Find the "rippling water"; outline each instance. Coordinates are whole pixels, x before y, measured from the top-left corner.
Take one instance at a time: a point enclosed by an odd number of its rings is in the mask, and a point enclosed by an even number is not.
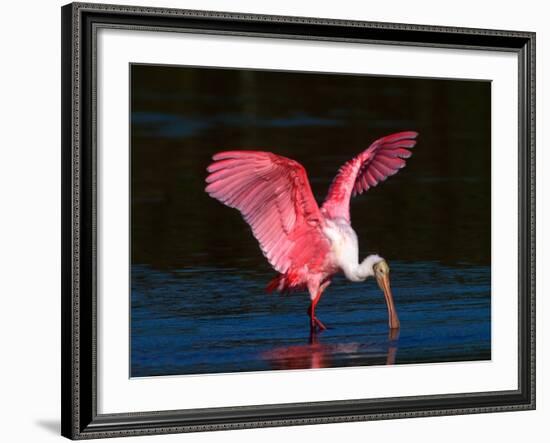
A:
[[[312,339],[309,335],[309,320],[306,314],[309,299],[306,294],[268,295],[262,290],[270,275],[259,275],[238,269],[202,268],[164,272],[137,265],[133,270],[132,313],[132,375],[136,376],[307,368],[474,360],[490,358],[490,337],[489,270],[485,267],[465,267],[453,268],[432,263],[414,263],[394,262],[392,277],[393,288],[402,326],[397,335],[389,337],[384,297],[374,282],[354,284],[338,278],[325,293],[317,309],[318,315],[329,328]]]
[[[385,78],[143,66],[132,66],[132,173],[131,376],[143,376],[370,365],[482,360],[491,359],[490,308],[490,84],[486,82]],[[401,331],[389,337],[384,297],[373,280],[358,284],[336,277],[318,305],[317,315],[330,329],[311,338],[306,310],[310,299],[305,293],[267,295],[263,288],[274,275],[239,213],[222,205],[204,194],[205,169],[213,152],[235,148],[268,150],[297,159],[306,167],[316,199],[321,202],[338,167],[379,136],[406,129],[420,132],[418,145],[406,168],[352,203],[352,223],[359,236],[361,258],[375,251],[387,259],[391,268],[392,287],[401,323]]]

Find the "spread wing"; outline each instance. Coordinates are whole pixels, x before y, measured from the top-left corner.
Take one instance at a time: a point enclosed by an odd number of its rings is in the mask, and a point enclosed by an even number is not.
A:
[[[285,273],[297,259],[308,260],[304,255],[304,246],[313,254],[315,248],[326,247],[328,241],[322,232],[322,216],[313,195],[305,169],[296,161],[267,152],[253,151],[228,151],[218,153],[213,156],[214,161],[208,168],[208,172],[206,192],[212,197],[230,207],[238,209],[252,229],[253,234],[260,244],[261,250],[273,267],[280,273]]]
[[[364,192],[390,176],[395,174],[406,165],[405,159],[412,155],[410,149],[415,146],[418,133],[411,131],[405,131],[381,138],[372,143],[369,148],[362,152],[356,157],[344,164],[331,184],[327,197],[322,207],[322,212],[331,218],[344,218],[350,222],[349,206],[351,197]]]

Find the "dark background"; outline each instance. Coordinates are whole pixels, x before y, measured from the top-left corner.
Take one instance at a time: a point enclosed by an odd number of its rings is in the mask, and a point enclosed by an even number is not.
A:
[[[300,343],[307,324],[305,295],[287,299],[272,295],[266,303],[263,288],[274,274],[238,211],[214,201],[204,191],[207,166],[213,153],[230,149],[267,150],[295,159],[306,167],[316,199],[321,203],[338,168],[379,137],[403,130],[419,131],[418,145],[404,170],[352,201],[352,224],[360,239],[360,258],[377,252],[390,262],[396,302],[407,327],[407,308],[419,316],[415,337],[430,335],[425,323],[444,322],[445,340],[437,330],[429,337],[437,339],[437,353],[427,344],[411,346],[410,355],[403,351],[403,331],[398,344],[397,362],[409,362],[462,360],[490,358],[490,126],[491,84],[486,81],[427,79],[141,65],[131,65],[131,119],[132,375],[145,375],[281,368],[281,362],[262,367],[263,355],[280,345]],[[365,290],[344,281],[333,283],[319,306],[319,317],[331,325],[330,305],[322,312],[333,291],[344,291],[334,309],[347,305],[351,315],[374,308],[353,302],[355,296],[364,298]],[[223,325],[229,317],[244,336],[224,345],[222,358],[211,358],[217,351],[208,347],[227,332]],[[262,336],[266,322],[275,329],[284,324],[287,314],[302,336]],[[338,337],[327,331],[322,340],[338,347],[358,335],[345,326]],[[407,301],[397,293],[399,285],[429,295]],[[384,350],[397,344],[380,338],[381,330],[366,336]],[[469,302],[475,297],[475,305],[451,307],[460,324],[453,325],[447,301]],[[369,360],[337,358],[325,366],[373,363]],[[353,324],[343,311],[333,314],[344,326]],[[464,339],[462,327],[477,331],[473,340]],[[266,308],[268,318],[252,318],[257,309]],[[384,300],[371,284],[374,305]],[[253,338],[258,333],[262,341],[251,344],[242,337]],[[308,359],[311,348],[300,349]],[[455,353],[447,340],[454,337]],[[385,320],[383,314],[378,320],[382,329]],[[356,326],[370,322],[363,317]]]

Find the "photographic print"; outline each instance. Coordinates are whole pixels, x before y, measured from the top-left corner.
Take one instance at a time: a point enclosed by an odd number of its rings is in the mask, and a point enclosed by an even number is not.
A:
[[[131,167],[131,220],[130,377],[261,371],[491,360],[491,82],[483,79],[449,79],[162,65],[130,64]]]

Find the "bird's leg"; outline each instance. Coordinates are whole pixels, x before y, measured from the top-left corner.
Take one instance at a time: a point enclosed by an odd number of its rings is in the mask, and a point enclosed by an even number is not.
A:
[[[327,329],[325,325],[315,316],[315,308],[320,299],[323,292],[330,283],[330,281],[327,281],[320,286],[316,293],[315,297],[311,301],[310,305],[307,311],[310,318],[310,327],[311,331],[315,331],[316,329],[323,330]]]
[[[326,326],[315,316],[315,307],[318,302],[320,298],[321,293],[319,292],[315,299],[311,301],[311,303],[307,311],[310,318],[310,326],[311,330],[315,330],[317,328],[320,330],[325,330]]]

